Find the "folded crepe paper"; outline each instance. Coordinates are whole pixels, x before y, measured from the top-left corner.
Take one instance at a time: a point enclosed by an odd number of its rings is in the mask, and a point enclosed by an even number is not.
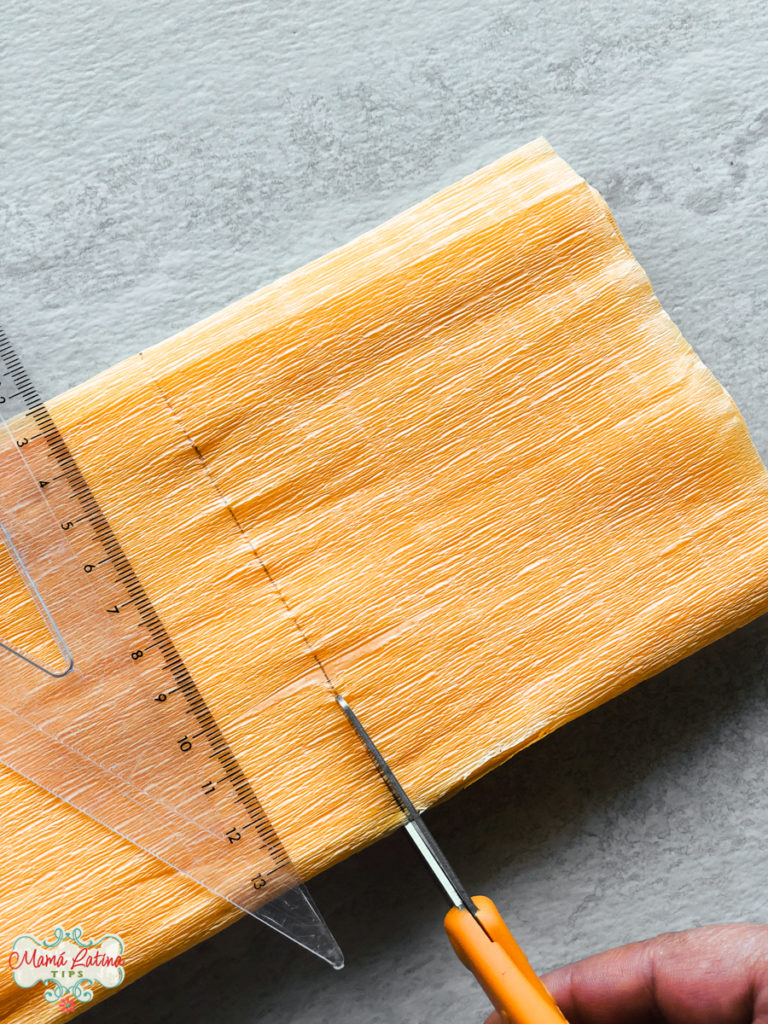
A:
[[[600,196],[539,138],[352,242],[58,398],[49,407],[137,573],[259,795],[302,877],[308,878],[395,828],[399,818],[332,700],[329,681],[349,698],[420,809],[446,797],[545,734],[759,615],[768,608],[768,478],[734,404],[665,315]],[[125,941],[128,982],[235,920],[238,910],[12,771],[0,767],[0,832],[4,869],[0,911],[3,949],[22,933],[46,935],[64,921],[79,925],[86,935],[117,934]],[[0,1007],[12,1023],[57,1020],[63,1012],[0,972]],[[8,562],[0,562],[0,603],[25,622],[31,643],[38,627],[29,601],[16,596]],[[95,1001],[113,991],[96,985]]]

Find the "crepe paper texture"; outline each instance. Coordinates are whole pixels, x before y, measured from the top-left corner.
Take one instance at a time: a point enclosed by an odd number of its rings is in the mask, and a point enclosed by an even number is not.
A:
[[[420,809],[447,797],[538,738],[754,618],[768,608],[768,478],[735,406],[667,317],[599,195],[539,138],[350,243],[58,398],[50,409],[170,633],[304,878],[309,877],[380,837],[400,820],[333,701],[329,681],[349,699]],[[0,910],[3,949],[20,933],[44,934],[69,918],[88,934],[116,933],[125,941],[128,982],[235,920],[237,910],[10,770],[0,770],[0,833],[4,870]],[[62,1012],[13,982],[8,971],[0,973],[2,1019],[15,1023],[57,1020]],[[12,606],[10,569],[0,567],[0,597]],[[37,629],[27,603],[11,609],[28,617],[30,638]]]

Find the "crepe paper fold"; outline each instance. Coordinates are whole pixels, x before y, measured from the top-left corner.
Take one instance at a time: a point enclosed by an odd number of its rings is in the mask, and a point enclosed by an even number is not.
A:
[[[768,478],[734,404],[667,317],[600,197],[541,138],[484,168],[383,225],[182,333],[79,386],[51,404],[52,413],[162,618],[303,876],[308,878],[395,828],[399,818],[332,700],[330,684],[346,695],[421,809],[443,799],[545,734],[757,616],[768,608]],[[0,837],[4,863],[0,915],[3,949],[20,933],[46,934],[65,921],[89,934],[116,933],[125,942],[128,982],[227,925],[239,915],[229,905],[11,771],[0,770]],[[0,1002],[6,1022],[50,1021],[61,1015],[36,989],[18,989],[8,971],[0,973]],[[30,608],[11,597],[10,568],[0,561],[0,599],[23,617]]]

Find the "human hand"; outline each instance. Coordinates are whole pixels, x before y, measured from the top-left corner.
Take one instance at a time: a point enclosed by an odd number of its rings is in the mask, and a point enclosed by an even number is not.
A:
[[[613,949],[551,972],[542,979],[570,1024],[768,1024],[768,926],[752,924],[728,924],[660,935],[656,938]],[[502,1024],[502,1018],[494,1012],[485,1024]]]

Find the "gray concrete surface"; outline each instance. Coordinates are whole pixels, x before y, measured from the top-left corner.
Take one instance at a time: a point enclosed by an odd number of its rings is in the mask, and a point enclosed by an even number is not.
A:
[[[51,394],[216,310],[541,133],[605,196],[666,308],[737,401],[764,456],[768,454],[768,348],[766,338],[768,247],[768,8],[761,2],[539,2],[352,0],[259,3],[189,0],[96,3],[40,1],[3,7],[1,318]],[[538,969],[657,931],[722,920],[764,920],[768,911],[768,705],[768,623],[764,619],[550,737],[428,817],[470,887],[495,896]],[[338,975],[247,920],[118,993],[86,1018],[94,1024],[173,1021],[410,1024],[483,1019],[486,1000],[450,954],[440,928],[442,907],[402,836],[395,836],[317,880],[312,889],[347,952],[348,967]]]

